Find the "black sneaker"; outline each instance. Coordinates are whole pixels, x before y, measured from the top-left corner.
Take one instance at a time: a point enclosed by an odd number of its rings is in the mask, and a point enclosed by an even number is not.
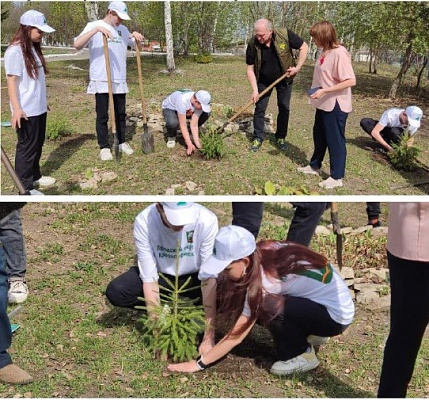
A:
[[[381,227],[382,225],[381,221],[379,220],[377,220],[372,222],[370,221],[369,220],[367,225],[371,225],[374,228]]]
[[[256,152],[258,151],[262,144],[263,143],[259,140],[257,139],[253,139],[255,140],[252,143],[252,145],[250,149],[251,151]]]
[[[280,150],[286,150],[287,146],[286,140],[284,139],[277,139],[276,144],[277,148]]]

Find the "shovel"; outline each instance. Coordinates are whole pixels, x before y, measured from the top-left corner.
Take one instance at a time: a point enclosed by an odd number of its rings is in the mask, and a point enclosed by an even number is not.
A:
[[[26,195],[31,194],[27,191],[26,191],[16,172],[13,167],[2,146],[1,147],[1,160],[3,163],[7,171],[11,177],[18,189],[20,194],[22,195]]]
[[[251,105],[256,104],[251,100],[244,106],[235,114],[226,121],[222,127],[218,129],[216,133],[220,134],[223,133],[228,124],[232,122],[245,111],[251,106]],[[260,93],[259,92],[258,100],[275,86],[284,79],[290,76],[290,72],[287,72],[284,74],[276,80]]]
[[[138,77],[142,106],[143,131],[141,138],[142,146],[142,150],[144,154],[148,154],[154,151],[154,136],[152,132],[149,132],[147,121],[146,109],[146,105],[144,97],[143,83],[142,76],[142,71],[140,53],[140,47],[136,44],[137,65],[138,69]]]
[[[331,205],[331,219],[333,227],[333,230],[336,236],[336,246],[337,260],[340,271],[341,271],[343,265],[342,260],[343,238],[341,231],[341,228],[339,223],[338,214],[338,203],[336,202],[332,202]]]
[[[116,119],[115,115],[113,94],[111,74],[110,61],[107,39],[105,35],[103,35],[103,45],[106,67],[107,81],[108,85],[109,97],[109,107],[110,111],[111,127],[114,138],[114,149],[116,162],[120,163],[121,154],[119,150],[119,142],[117,134],[116,125]]]

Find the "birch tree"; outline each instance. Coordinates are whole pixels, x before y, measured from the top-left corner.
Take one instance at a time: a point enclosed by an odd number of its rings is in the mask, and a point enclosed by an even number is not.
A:
[[[173,34],[172,30],[171,13],[171,6],[170,1],[164,1],[164,16],[165,34],[167,49],[167,69],[170,73],[175,71],[176,67],[175,66],[174,53]]]

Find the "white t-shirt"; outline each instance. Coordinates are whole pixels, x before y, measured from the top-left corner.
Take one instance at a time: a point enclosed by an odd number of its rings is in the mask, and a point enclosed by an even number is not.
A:
[[[137,251],[139,274],[143,282],[158,282],[158,271],[170,275],[176,275],[176,248],[179,241],[180,251],[179,276],[197,272],[204,261],[212,254],[215,238],[218,231],[218,221],[216,215],[206,208],[195,203],[197,218],[196,223],[187,225],[179,232],[175,232],[165,226],[156,208],[156,204],[152,204],[140,213],[137,217],[134,224],[134,238]]]
[[[404,109],[394,108],[390,108],[383,113],[379,121],[380,125],[384,127],[392,128],[393,127],[399,127],[405,129],[403,130],[407,129],[408,125],[406,124],[402,124],[399,118],[400,114],[406,110]]]
[[[342,325],[347,325],[352,322],[355,308],[347,286],[338,273],[329,265],[321,270],[313,270],[305,271],[301,274],[289,274],[280,279],[274,279],[266,276],[262,270],[262,280],[263,288],[267,293],[276,294],[287,295],[309,299],[325,307],[333,320]],[[246,296],[245,302],[242,314],[249,317],[251,314]]]
[[[169,109],[177,112],[182,115],[186,115],[187,111],[190,110],[194,113],[199,117],[203,111],[195,109],[191,103],[191,99],[195,92],[189,89],[184,89],[173,92],[167,98],[163,100],[162,105],[162,109]]]
[[[11,75],[19,77],[18,91],[19,101],[22,109],[28,117],[38,116],[47,112],[47,101],[45,75],[42,64],[34,48],[33,49],[33,53],[35,57],[39,74],[38,78],[34,79],[30,78],[25,67],[25,63],[21,47],[20,45],[10,45],[5,53],[4,62],[6,75]],[[12,104],[10,104],[11,111],[13,112]]]
[[[114,27],[106,23],[102,19],[97,21],[89,22],[78,37],[92,30],[98,26],[104,27],[112,33],[114,40],[108,39],[109,56],[110,60],[113,93],[117,94],[122,93],[128,93],[128,88],[126,82],[126,73],[127,47],[133,47],[135,43],[132,37],[130,39],[130,31],[122,24],[118,26]],[[90,49],[90,82],[88,88],[87,93],[91,94],[100,93],[108,93],[106,66],[105,61],[103,45],[103,33],[97,32],[88,42],[86,46]]]

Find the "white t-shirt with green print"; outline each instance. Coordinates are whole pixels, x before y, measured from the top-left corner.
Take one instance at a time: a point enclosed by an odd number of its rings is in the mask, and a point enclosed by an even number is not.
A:
[[[289,274],[280,279],[273,279],[262,272],[262,282],[265,293],[287,295],[309,299],[325,307],[333,320],[342,325],[349,325],[353,320],[355,308],[349,290],[347,286],[339,274],[329,264],[321,270],[311,270],[305,271],[300,274]],[[246,296],[246,299],[242,314],[249,316],[251,315]]]
[[[206,208],[199,204],[195,204],[195,210],[197,218],[195,223],[187,225],[179,232],[175,232],[165,226],[156,208],[156,204],[152,204],[140,213],[136,218],[134,225],[134,238],[137,251],[139,274],[143,282],[156,282],[159,278],[158,272],[175,276],[176,262],[176,253],[177,243],[179,243],[179,249],[180,259],[178,275],[181,276],[187,274],[198,272],[201,265],[212,253],[215,238],[218,231],[218,221],[216,215]]]

